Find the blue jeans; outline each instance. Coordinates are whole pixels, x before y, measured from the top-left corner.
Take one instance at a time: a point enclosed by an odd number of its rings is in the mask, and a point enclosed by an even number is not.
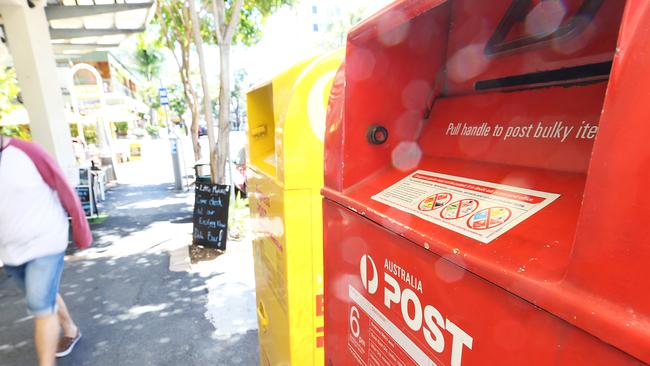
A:
[[[40,316],[53,314],[57,311],[56,302],[64,261],[64,252],[57,254],[38,258],[18,266],[11,266],[5,265],[5,270],[21,289],[25,294],[28,309],[31,314],[35,316]]]

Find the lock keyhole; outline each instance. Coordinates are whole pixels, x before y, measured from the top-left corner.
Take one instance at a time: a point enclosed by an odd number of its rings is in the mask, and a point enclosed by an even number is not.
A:
[[[377,145],[382,144],[388,139],[388,132],[386,128],[380,125],[371,125],[367,131],[366,138],[369,143]]]

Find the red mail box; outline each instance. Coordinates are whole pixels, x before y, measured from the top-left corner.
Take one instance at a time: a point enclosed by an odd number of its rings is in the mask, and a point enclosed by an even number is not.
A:
[[[360,24],[349,33],[345,64],[337,75],[330,99],[325,146],[324,229],[325,317],[325,365],[636,365],[650,363],[650,194],[650,68],[650,2],[643,0],[400,0]]]

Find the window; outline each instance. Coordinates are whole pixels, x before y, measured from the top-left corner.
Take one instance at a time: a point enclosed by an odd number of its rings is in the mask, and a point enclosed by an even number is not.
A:
[[[313,32],[317,32],[319,31],[319,27],[318,24],[313,24]]]
[[[318,12],[318,7],[315,5],[313,5],[312,8],[312,12],[313,14],[317,14]]]

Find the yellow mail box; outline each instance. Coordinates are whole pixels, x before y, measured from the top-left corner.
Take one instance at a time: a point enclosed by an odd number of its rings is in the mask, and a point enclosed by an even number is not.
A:
[[[344,55],[343,50],[299,63],[271,80],[256,87],[247,93],[249,166],[248,179],[255,264],[256,287],[260,348],[260,364],[265,365],[323,365],[323,262],[322,251],[322,211],[320,191],[323,184],[323,142],[328,98],[335,74],[340,66]]]

